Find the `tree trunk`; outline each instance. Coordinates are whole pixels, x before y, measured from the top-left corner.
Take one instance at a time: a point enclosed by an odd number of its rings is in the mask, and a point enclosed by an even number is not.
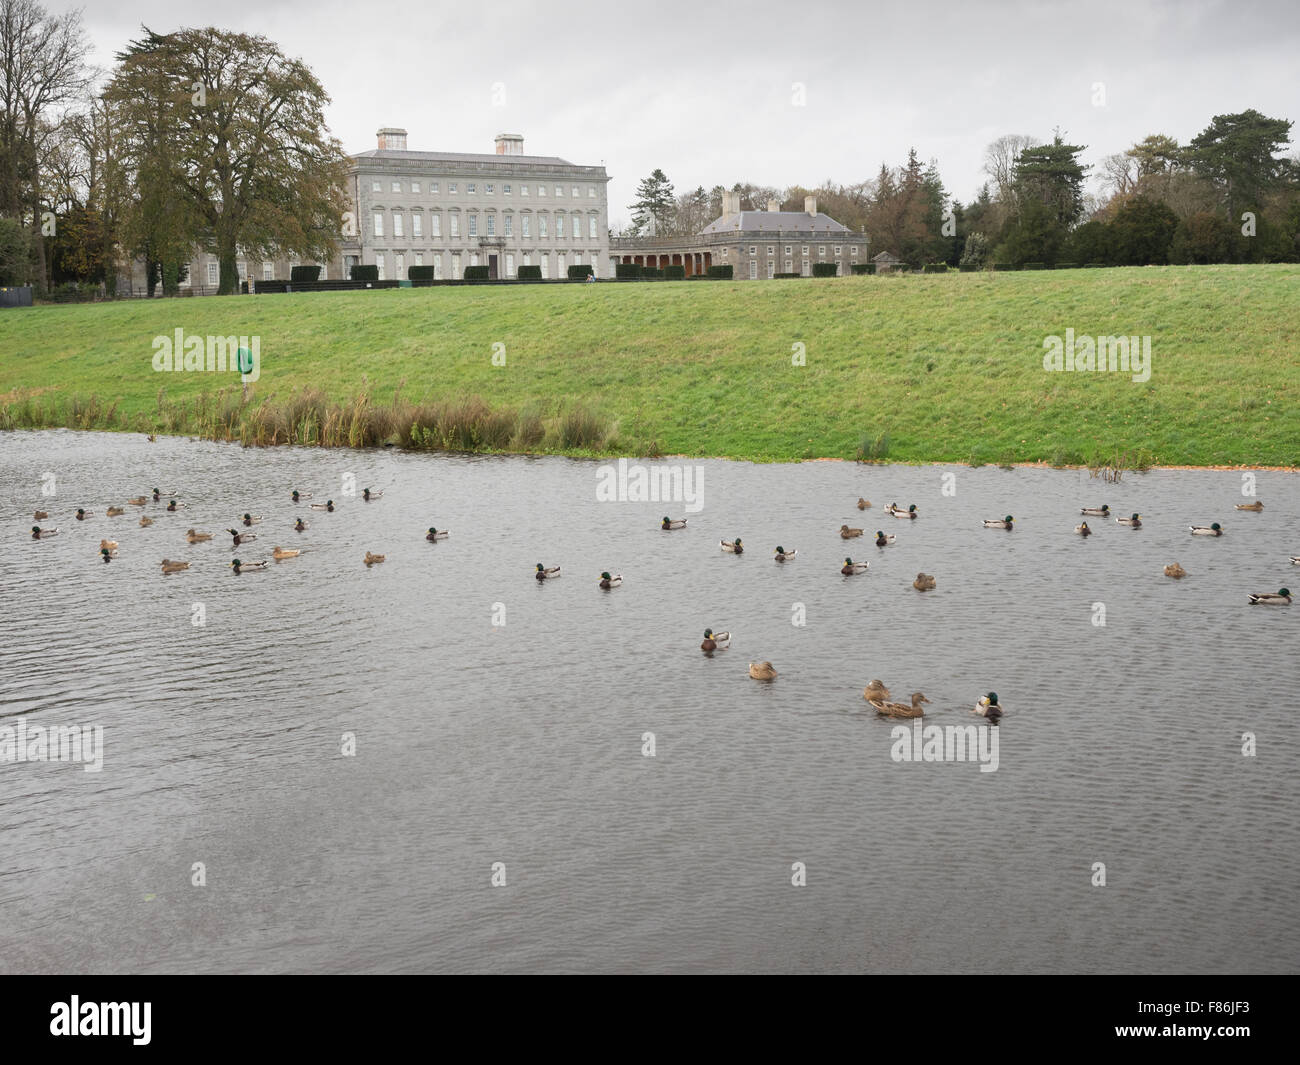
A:
[[[219,265],[219,276],[218,295],[225,295],[236,294],[238,290],[238,272],[236,247],[233,238],[229,239],[222,237],[218,251]]]

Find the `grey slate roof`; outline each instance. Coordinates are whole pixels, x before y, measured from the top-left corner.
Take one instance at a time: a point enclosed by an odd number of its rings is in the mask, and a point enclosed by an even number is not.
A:
[[[492,153],[463,153],[435,152],[389,149],[373,149],[368,151],[354,154],[353,159],[372,158],[382,160],[419,162],[478,163],[501,163],[509,165],[561,166],[570,167],[576,165],[558,157],[519,155],[507,155]]]
[[[815,217],[802,212],[743,211],[720,217],[703,228],[702,235],[723,235],[737,233],[766,233],[805,232],[811,231],[853,235],[853,231],[820,211]]]

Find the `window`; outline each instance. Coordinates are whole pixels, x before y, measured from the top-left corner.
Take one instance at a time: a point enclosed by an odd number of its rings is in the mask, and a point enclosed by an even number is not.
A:
[[[413,265],[421,268],[424,264],[423,252],[415,252],[413,256]]]
[[[548,235],[547,217],[545,215],[541,215],[538,219],[539,227],[538,231],[540,239],[546,239]]]
[[[589,216],[589,238],[593,240],[597,240],[597,217],[594,215]]]
[[[531,266],[531,258],[530,253],[524,252],[522,260],[522,265],[527,266]]]
[[[412,213],[412,236],[420,239],[423,235],[423,216],[419,213]]]
[[[373,217],[372,236],[378,238],[384,236],[383,211],[373,211]]]
[[[515,272],[514,259],[514,254],[507,254],[506,259],[506,277],[513,277]]]
[[[818,246],[818,258],[824,260],[825,254],[825,246]]]
[[[494,194],[495,188],[495,184],[486,184],[485,187],[485,194],[490,195]]]
[[[512,191],[512,186],[509,184],[504,184],[502,189],[503,195],[511,195]]]
[[[557,253],[557,277],[564,277],[566,273],[566,259],[564,251]]]
[[[262,265],[262,272],[263,280],[269,281],[274,279],[274,264],[271,262],[264,262]]]
[[[418,181],[411,181],[411,190],[412,194],[419,194],[421,191],[421,183]]]
[[[774,260],[769,260],[767,267],[767,279],[773,279],[775,270],[775,264]]]
[[[489,213],[486,219],[488,236],[495,236],[495,231],[496,215]]]
[[[725,247],[722,249],[721,256],[724,260],[728,257],[728,248]]]
[[[562,198],[564,194],[562,186],[556,186],[554,190],[554,195],[558,198]]]
[[[749,254],[752,256],[756,255],[756,246],[749,246]]]
[[[207,285],[214,286],[218,284],[218,264],[214,261],[207,262]]]
[[[406,272],[405,265],[405,257],[404,253],[395,253],[394,260],[394,271],[395,279],[405,279]]]
[[[441,237],[441,215],[437,213],[430,214],[430,229],[432,237]]]
[[[479,256],[477,252],[472,252],[470,259],[470,265],[476,266],[479,265]]]
[[[767,255],[770,256],[774,255],[775,251],[774,246],[767,246]]]
[[[402,190],[402,186],[400,180],[394,180],[391,184],[391,191],[394,193],[400,193]]]
[[[472,195],[476,194],[476,183],[467,183],[467,195]]]
[[[792,260],[787,258],[784,262],[784,272],[789,273],[793,272]]]
[[[454,212],[450,214],[449,228],[450,226],[450,237],[458,239],[460,235],[459,228],[460,215]]]
[[[379,280],[385,280],[385,257],[383,252],[375,252],[375,264],[377,267]]]
[[[540,261],[541,275],[543,279],[549,278],[549,265],[550,255],[545,253],[540,256]]]
[[[478,217],[477,213],[471,213],[468,217],[468,237],[474,237],[478,235]]]
[[[513,215],[507,213],[504,217],[504,236],[509,238],[513,236]]]
[[[791,246],[784,246],[784,256],[791,256]]]
[[[404,228],[403,215],[399,212],[394,212],[393,221],[393,237],[404,237]]]
[[[757,279],[757,265],[756,261],[751,260],[749,264],[749,280]]]
[[[531,239],[531,215],[524,214],[521,219],[522,239]]]
[[[802,256],[806,257],[809,253],[809,246],[802,246]]]
[[[380,180],[374,180],[372,183],[372,192],[378,193],[382,191],[382,184]]]
[[[521,185],[520,192],[521,196],[525,196],[525,197],[529,195],[529,187],[526,185]]]
[[[580,190],[578,186],[573,186],[571,189],[571,196],[574,198],[580,198]]]
[[[596,198],[596,190],[594,186],[588,186],[588,194],[589,198]]]
[[[448,195],[453,195],[457,194],[458,188],[457,183],[449,183],[448,190]]]
[[[247,280],[247,262],[244,260],[237,260],[237,274],[240,281]]]
[[[540,197],[544,197],[546,194],[545,187],[539,185],[537,191],[537,195]]]
[[[842,246],[834,246],[834,256],[837,258],[841,257],[842,251]]]
[[[853,245],[850,249],[851,254],[851,258],[856,259],[858,256],[858,245]]]
[[[439,182],[430,182],[429,191],[431,195],[435,195],[439,194]],[[454,188],[451,190],[454,191]]]
[[[442,279],[442,257],[441,253],[435,253],[433,258],[434,274],[435,279]]]
[[[452,275],[453,279],[461,279],[463,276],[461,268],[461,256],[458,254],[452,254]]]
[[[581,265],[581,253],[574,253],[574,265]]]
[[[572,239],[576,241],[581,239],[581,218],[577,215],[573,215],[571,225]]]

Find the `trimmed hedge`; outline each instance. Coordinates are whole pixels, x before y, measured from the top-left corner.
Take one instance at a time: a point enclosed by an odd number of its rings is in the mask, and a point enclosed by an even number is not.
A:
[[[832,277],[836,276],[837,268],[837,264],[832,262],[816,262],[812,264],[812,277]]]
[[[490,269],[488,265],[466,266],[463,275],[464,280],[490,280]]]
[[[710,280],[710,278],[705,274],[693,274],[686,279],[689,281],[697,281]]]
[[[798,278],[802,275],[796,272],[795,272],[777,272],[772,276],[777,279]]]
[[[944,273],[948,271],[948,265],[945,263],[928,263],[923,266],[923,273]]]
[[[542,276],[540,265],[525,265],[519,267],[517,273],[518,280],[540,280]]]
[[[434,267],[431,265],[420,266],[415,265],[408,267],[408,279],[413,281],[417,280],[426,281],[434,280]]]
[[[632,263],[615,263],[615,275],[616,279],[633,279],[643,277],[643,268],[642,264]]]
[[[998,271],[1011,271],[1020,269],[1020,265],[1009,263],[993,263],[993,270]]]
[[[1059,262],[1055,264],[1054,269],[1060,270],[1061,269],[1078,269],[1080,264],[1067,262]]]
[[[978,266],[968,263],[963,264],[959,264],[958,268],[959,272],[974,272],[978,270]]]
[[[654,279],[663,279],[663,268],[647,266],[643,266],[641,275],[643,278]]]
[[[1107,264],[1099,262],[1093,262],[1085,264],[1085,268],[1104,268]]]
[[[593,269],[591,264],[576,264],[567,266],[567,275],[570,280],[581,280],[593,274]]]
[[[733,279],[733,267],[730,263],[725,265],[710,265],[707,269],[707,276],[712,279]]]
[[[664,277],[668,280],[685,280],[685,269],[684,265],[670,265],[664,268]]]
[[[369,265],[356,264],[351,267],[349,278],[354,281],[378,281],[378,266],[373,264]]]
[[[1040,262],[1027,262],[1023,265],[1023,269],[1028,270],[1043,270],[1048,268],[1047,264]]]
[[[855,275],[874,275],[876,272],[876,264],[872,263],[858,264],[856,263],[851,265],[851,272]]]
[[[294,283],[309,282],[317,282],[322,268],[318,265],[298,265],[291,268],[290,282]]]

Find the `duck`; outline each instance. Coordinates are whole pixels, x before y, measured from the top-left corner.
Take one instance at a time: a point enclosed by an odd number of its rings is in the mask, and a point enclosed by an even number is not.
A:
[[[778,675],[773,665],[769,660],[756,663],[750,661],[748,669],[750,677],[759,680],[769,681],[775,679]]]
[[[1289,605],[1293,599],[1288,589],[1284,587],[1276,593],[1264,593],[1250,594],[1249,598],[1251,605]]]
[[[123,507],[109,506],[106,511],[106,515],[109,517],[114,517],[119,516],[125,513],[125,508]]]
[[[435,542],[439,540],[447,538],[448,534],[446,530],[439,531],[434,527],[430,527],[427,531],[425,539],[430,542]]]
[[[146,438],[148,443],[156,443],[156,434],[148,434]]]
[[[31,539],[38,540],[52,537],[58,534],[59,531],[57,527],[50,529],[43,529],[38,526],[33,526],[31,532]]]
[[[368,487],[363,490],[362,496],[363,500],[368,502],[381,498],[383,494],[383,490],[374,490]]]
[[[377,554],[367,551],[364,560],[364,564],[369,567],[377,563],[382,563],[386,561],[386,556],[382,554]]]
[[[922,693],[916,692],[911,695],[911,704],[882,701],[872,701],[872,705],[878,714],[891,717],[913,718],[923,716],[924,712],[921,704],[931,702]]]
[[[726,650],[729,644],[732,635],[728,632],[716,633],[709,627],[704,633],[704,638],[701,644],[701,650],[707,653],[717,650]]]
[[[154,487],[152,490],[152,499],[156,502],[160,501],[163,495],[158,487]]]
[[[80,508],[76,512],[76,520],[81,521],[93,516],[94,513]]]
[[[1163,571],[1164,575],[1171,578],[1180,579],[1187,576],[1187,572],[1179,563],[1175,562],[1164,566]]]
[[[846,557],[840,572],[844,575],[852,575],[864,572],[870,567],[868,562],[855,562],[850,558]]]
[[[38,510],[34,512],[34,520],[38,522],[49,519],[49,513],[46,511]]]
[[[878,679],[873,679],[863,691],[863,698],[870,702],[884,702],[890,700],[890,690]]]
[[[115,552],[119,546],[118,541],[107,539],[101,539],[99,546],[100,550],[107,549]]]
[[[178,503],[175,499],[171,499],[165,509],[170,512],[174,512],[185,508],[186,504],[182,503]]]
[[[256,534],[252,533],[241,533],[235,529],[226,530],[232,535],[233,541],[233,546],[238,546],[241,544],[251,542],[256,540]]]
[[[774,561],[783,563],[793,559],[797,556],[797,550],[786,551],[783,546],[778,545],[775,549],[774,556]]]
[[[1220,536],[1224,533],[1219,524],[1217,522],[1208,527],[1200,526],[1189,526],[1191,534],[1197,536]]]
[[[607,571],[600,574],[599,588],[607,590],[621,586],[623,579],[621,575],[612,575]]]
[[[171,560],[164,558],[161,563],[161,567],[163,574],[177,573],[188,569],[191,564],[187,561],[179,561]]]
[[[667,516],[664,516],[661,521],[661,529],[666,530],[672,530],[684,528],[687,524],[687,519],[671,519]]]
[[[99,552],[103,562],[107,563],[116,557],[116,551],[105,547],[100,547]]]
[[[1091,530],[1085,520],[1074,528],[1074,532],[1079,535],[1085,537],[1091,535]]]
[[[871,502],[861,497],[859,497],[856,505],[859,510],[864,510],[869,508],[872,506]]]
[[[273,557],[275,561],[281,561],[298,557],[302,553],[302,549],[284,549],[276,545],[273,549]]]
[[[997,692],[989,692],[978,701],[972,712],[985,717],[996,724],[1003,715],[1003,707],[999,704]]]
[[[1300,556],[1290,556],[1290,561],[1292,565],[1300,565]]]
[[[310,526],[302,518],[297,518],[293,527],[296,532],[304,532]]]
[[[130,497],[126,502],[130,505],[137,506],[143,506],[147,504],[148,500],[147,496]]]
[[[254,572],[262,571],[268,568],[268,561],[264,559],[258,561],[245,563],[237,558],[231,561],[228,566],[233,569],[235,575],[240,575],[243,571]]]
[[[902,519],[916,519],[919,515],[915,504],[909,505],[908,510],[903,510],[892,503],[890,512],[894,517]]]
[[[983,526],[986,528],[1004,529],[1009,531],[1013,529],[1013,525],[1014,519],[1010,514],[1001,519],[983,519]]]
[[[139,527],[147,527],[153,524],[153,519],[142,515],[139,520]]]
[[[839,532],[841,538],[846,540],[863,536],[864,530],[860,528],[851,528],[843,523]]]
[[[329,500],[325,503],[310,503],[310,509],[315,510],[333,512],[335,508],[332,500]]]
[[[1100,516],[1105,517],[1110,515],[1110,509],[1108,505],[1104,505],[1100,507],[1085,507],[1081,508],[1080,513],[1087,516]]]
[[[547,568],[540,562],[535,566],[535,580],[542,581],[559,577],[561,567],[558,566]]]
[[[186,534],[187,543],[196,543],[209,541],[213,538],[213,534],[196,531],[194,528],[190,528]]]
[[[720,540],[720,546],[722,551],[736,554],[740,554],[744,551],[741,539],[738,536],[734,541]]]
[[[1116,523],[1137,528],[1141,528],[1141,520],[1139,514],[1135,513],[1128,518],[1116,518]]]
[[[936,580],[934,576],[919,572],[913,583],[913,587],[919,591],[933,590],[936,586]]]
[[[254,524],[261,523],[263,519],[259,516],[254,516],[246,512],[242,517],[241,522],[244,526],[249,527]]]
[[[291,494],[291,502],[298,503],[305,500],[309,500],[313,497],[311,492],[304,493],[294,489]]]
[[[884,534],[883,531],[878,530],[875,539],[876,546],[883,548],[896,542],[896,536],[892,534]]]
[[[1261,512],[1263,509],[1263,505],[1262,501],[1255,501],[1255,502],[1243,504],[1237,504],[1235,507],[1236,510]]]

